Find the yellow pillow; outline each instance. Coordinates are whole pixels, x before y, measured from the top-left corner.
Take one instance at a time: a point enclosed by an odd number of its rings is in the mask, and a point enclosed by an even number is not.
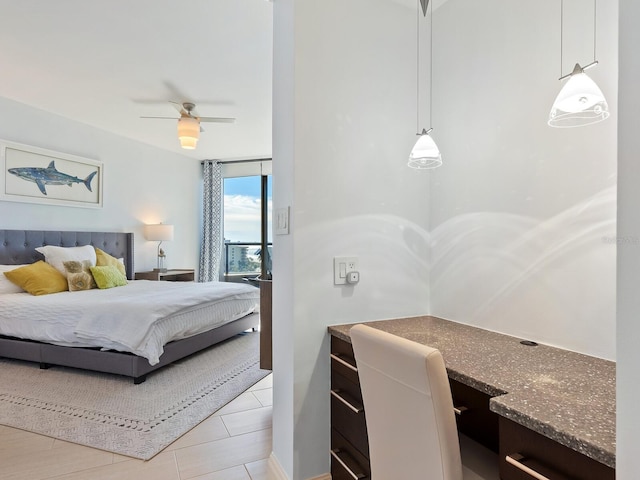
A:
[[[93,266],[89,268],[99,289],[104,289],[127,285],[127,279],[116,266]]]
[[[43,295],[61,292],[68,290],[68,283],[66,278],[54,267],[43,261],[39,261],[32,264],[4,273],[9,280],[23,289],[33,295]]]
[[[126,279],[126,270],[123,262],[112,256],[108,254],[99,248],[95,248],[96,254],[96,266],[115,266],[122,274]]]

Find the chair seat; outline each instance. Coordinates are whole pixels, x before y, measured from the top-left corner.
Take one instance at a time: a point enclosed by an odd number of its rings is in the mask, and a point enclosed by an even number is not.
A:
[[[497,454],[463,434],[459,432],[459,436],[463,474],[463,480],[500,480],[499,473],[499,459]]]

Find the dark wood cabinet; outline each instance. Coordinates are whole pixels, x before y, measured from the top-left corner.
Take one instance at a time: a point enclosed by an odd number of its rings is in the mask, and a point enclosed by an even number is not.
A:
[[[258,278],[260,293],[260,369],[272,370],[272,280],[263,280]]]
[[[500,453],[500,476],[502,480],[530,480],[536,477],[530,472],[535,472],[551,480],[615,480],[615,470],[574,450],[560,444],[525,427],[503,417],[499,417]]]
[[[370,480],[370,466],[368,456],[365,456],[357,449],[334,428],[332,428],[331,435],[331,480]]]
[[[169,269],[171,270],[161,271],[156,270],[143,272],[135,272],[135,280],[171,281],[194,281],[194,269]]]
[[[365,416],[357,369],[351,344],[332,335],[331,340],[331,445],[331,474],[333,480],[341,480],[368,479],[370,474],[368,441]]]
[[[459,432],[464,434],[498,454],[499,437],[498,415],[489,409],[489,403],[491,396],[475,389],[455,380],[450,379],[450,383],[454,407],[456,414],[456,420]]]

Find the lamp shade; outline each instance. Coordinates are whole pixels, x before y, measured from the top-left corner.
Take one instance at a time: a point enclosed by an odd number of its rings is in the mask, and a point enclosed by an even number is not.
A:
[[[199,138],[200,126],[198,119],[186,116],[182,116],[178,121],[178,135],[182,148],[187,149],[195,149]]]
[[[574,127],[587,125],[599,122],[608,118],[610,114],[607,103],[602,92],[594,81],[577,65],[569,79],[559,93],[551,109],[549,117],[548,124],[553,127]]]
[[[169,241],[173,240],[174,230],[174,225],[158,224],[153,224],[151,225],[145,225],[144,230],[144,234],[146,239],[150,241]]]
[[[438,167],[442,165],[442,160],[440,152],[432,137],[424,129],[413,148],[410,154],[408,164],[409,167],[417,169],[430,169]]]

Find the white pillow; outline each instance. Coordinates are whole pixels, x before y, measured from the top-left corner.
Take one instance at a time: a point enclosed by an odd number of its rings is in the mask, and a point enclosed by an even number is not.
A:
[[[25,291],[23,289],[9,280],[3,273],[25,266],[26,265],[0,265],[0,294],[17,293],[22,293]]]
[[[43,254],[45,258],[45,261],[62,273],[66,279],[67,275],[63,263],[64,261],[83,261],[88,260],[92,266],[96,266],[96,255],[94,247],[89,245],[78,247],[68,247],[48,246],[38,247],[34,249]]]

